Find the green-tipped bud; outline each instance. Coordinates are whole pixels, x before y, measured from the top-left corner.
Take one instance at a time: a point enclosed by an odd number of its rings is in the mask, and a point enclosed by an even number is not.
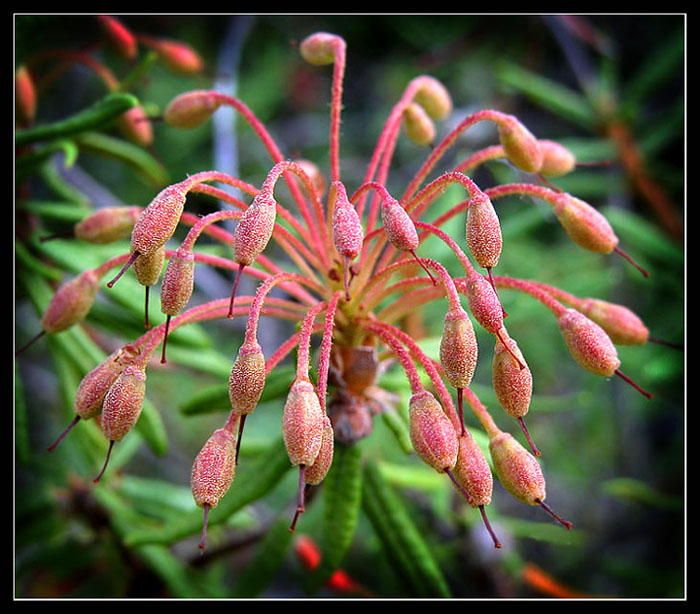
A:
[[[421,78],[421,86],[416,93],[413,100],[420,105],[432,119],[437,120],[445,119],[451,112],[453,107],[450,94],[442,83],[432,77],[425,76]]]
[[[312,466],[318,456],[323,438],[324,426],[324,414],[317,394],[311,382],[307,380],[295,380],[289,391],[283,413],[282,428],[283,438],[291,463],[296,466],[303,465]]]
[[[440,361],[447,379],[452,386],[458,389],[467,388],[470,384],[477,364],[478,350],[476,335],[471,321],[468,315],[463,309],[458,312],[448,312],[444,319],[442,336],[439,349]]]
[[[194,129],[209,120],[212,115],[221,105],[221,101],[219,97],[215,96],[213,92],[205,90],[196,90],[183,93],[174,98],[168,105],[163,114],[163,118],[166,123],[176,128],[185,129]]]
[[[600,299],[589,298],[584,300],[580,306],[581,311],[604,329],[615,344],[624,345],[641,345],[647,343],[649,336],[649,330],[635,313],[625,306],[608,302]]]
[[[419,145],[427,146],[434,142],[436,133],[434,123],[423,107],[416,103],[409,103],[403,111],[403,124],[406,134],[410,140]]]
[[[558,319],[558,324],[569,351],[573,357],[582,367],[595,374],[605,376],[611,376],[616,372],[620,364],[616,348],[607,333],[595,322],[576,310],[569,308]]]
[[[86,242],[97,244],[107,244],[129,237],[142,210],[140,207],[119,206],[101,209],[88,216],[75,225],[74,230],[75,237]]]
[[[615,250],[618,244],[619,240],[607,219],[599,212],[587,203],[566,193],[559,193],[553,201],[553,212],[570,238],[577,244],[585,249],[598,253],[608,254]]]
[[[486,195],[482,193],[473,196],[470,200],[466,218],[466,240],[469,251],[480,266],[489,269],[497,265],[499,260],[502,248],[502,236],[500,222],[492,203]]]
[[[302,41],[299,47],[302,57],[311,64],[318,65],[325,65],[332,64],[335,60],[336,50],[336,46],[339,40],[338,36],[324,32],[318,32],[308,36]]]
[[[542,164],[539,171],[543,176],[558,176],[567,174],[575,168],[576,164],[576,159],[573,153],[562,145],[556,142],[548,140],[539,140],[539,144],[542,155]]]
[[[498,132],[500,141],[508,160],[521,170],[531,173],[538,172],[542,165],[543,156],[538,141],[520,121],[513,116],[508,116],[505,120],[498,122]]]
[[[228,392],[232,409],[236,414],[245,415],[252,413],[258,403],[264,388],[266,375],[265,366],[265,359],[260,345],[254,342],[250,344],[243,344],[239,350],[238,355],[232,367],[228,382]]]
[[[451,470],[455,467],[459,447],[457,434],[452,423],[445,413],[436,398],[430,393],[425,390],[412,395],[409,404],[409,424],[411,441],[415,451],[424,462],[440,473]]]
[[[93,270],[89,270],[61,285],[57,290],[44,313],[41,320],[42,330],[47,333],[54,333],[63,331],[83,320],[93,305],[99,286],[100,278]]]

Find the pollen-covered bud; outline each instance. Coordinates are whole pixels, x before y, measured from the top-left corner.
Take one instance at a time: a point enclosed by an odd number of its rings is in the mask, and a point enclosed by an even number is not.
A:
[[[410,216],[402,205],[394,198],[388,197],[384,199],[381,210],[382,223],[388,240],[397,250],[411,252],[417,248],[419,243],[419,237],[414,223]]]
[[[313,464],[307,467],[305,471],[305,483],[312,486],[320,484],[325,478],[332,464],[334,449],[334,431],[330,420],[327,415],[323,415],[323,429],[322,440],[319,452]]]
[[[430,392],[424,390],[412,395],[409,404],[409,425],[411,442],[415,451],[424,462],[440,473],[450,471],[455,467],[459,447],[457,434],[452,423],[445,413],[437,400]]]
[[[493,487],[493,476],[487,460],[478,444],[469,431],[465,431],[459,438],[459,449],[456,464],[454,468],[454,475],[469,497],[468,503],[473,507],[488,506],[491,500]]]
[[[503,325],[503,309],[499,298],[489,280],[481,275],[477,274],[470,277],[466,285],[465,291],[469,304],[470,311],[474,317],[484,329],[493,334],[497,334],[501,329]]]
[[[174,72],[188,75],[200,73],[203,68],[203,63],[202,59],[194,49],[185,43],[180,41],[162,39],[150,40],[152,47],[159,55],[168,68]]]
[[[17,68],[15,75],[15,106],[17,122],[22,126],[26,126],[32,123],[36,115],[37,97],[34,81],[27,67],[22,65]]]
[[[619,240],[607,219],[599,212],[589,204],[564,192],[555,195],[553,202],[553,212],[570,238],[577,244],[585,249],[598,253],[608,254],[615,250],[618,244]]]
[[[256,342],[241,345],[231,371],[228,382],[228,392],[232,410],[239,415],[246,415],[252,413],[258,403],[264,388],[266,375],[265,366],[265,359],[260,345]]]
[[[406,134],[410,140],[419,145],[429,145],[434,142],[436,133],[434,123],[423,107],[416,103],[409,103],[403,111],[403,124]]]
[[[142,106],[137,105],[123,113],[117,120],[117,126],[121,134],[128,140],[143,147],[149,147],[153,142],[154,135],[151,121]]]
[[[176,315],[186,306],[192,295],[194,284],[194,254],[191,249],[179,247],[170,259],[166,268],[161,286],[161,310],[164,314],[172,316]]]
[[[118,206],[114,207],[103,208],[88,216],[75,225],[74,230],[75,237],[90,243],[99,244],[106,244],[129,237],[142,210],[139,206]]]
[[[311,64],[316,65],[326,65],[331,64],[335,61],[336,49],[339,39],[336,35],[324,32],[317,32],[305,38],[301,43],[299,47],[302,57]]]
[[[582,367],[595,374],[605,376],[611,376],[616,372],[620,364],[616,348],[607,333],[596,323],[575,309],[569,308],[559,317],[557,321],[565,342],[572,356]]]
[[[161,248],[173,235],[180,220],[186,199],[186,189],[180,184],[174,184],[163,189],[142,212],[133,229],[131,238],[132,250],[140,255],[147,255]]]
[[[559,516],[544,502],[546,495],[546,488],[545,479],[538,461],[510,434],[504,432],[500,432],[490,439],[489,447],[495,471],[502,485],[512,496],[523,503],[530,505],[539,505],[558,522],[570,531],[572,524]]]
[[[194,129],[209,120],[212,115],[221,105],[221,100],[213,92],[206,90],[196,90],[183,93],[175,97],[168,105],[163,114],[164,121],[171,126],[182,129]]]
[[[141,255],[134,263],[134,272],[138,282],[145,287],[149,287],[157,284],[163,271],[166,255],[164,246],[147,255]]]
[[[558,176],[567,174],[575,168],[576,164],[576,159],[573,153],[568,149],[562,145],[554,141],[548,140],[539,140],[539,144],[542,155],[542,164],[539,170],[540,174],[547,176]]]
[[[101,425],[104,435],[109,441],[109,447],[103,467],[93,482],[99,482],[106,470],[114,443],[120,441],[134,426],[140,417],[145,396],[146,380],[145,366],[141,364],[129,364],[120,373],[105,395],[102,408]]]
[[[136,58],[138,51],[138,47],[136,38],[133,34],[123,23],[113,16],[105,15],[97,15],[96,17],[104,33],[110,44],[119,55],[126,59],[131,60]]]
[[[270,196],[260,192],[253,200],[241,217],[234,233],[233,247],[236,263],[247,266],[253,264],[257,257],[266,247],[272,235],[276,218],[276,201]]]
[[[490,269],[498,264],[502,248],[502,236],[500,222],[491,200],[484,193],[477,193],[470,199],[466,217],[466,241],[469,250],[479,266]]]
[[[497,123],[500,142],[509,161],[522,170],[529,173],[534,173],[539,171],[542,165],[543,156],[538,141],[530,132],[516,117],[510,115]]]
[[[303,465],[307,467],[313,464],[318,456],[323,438],[324,424],[324,414],[317,394],[311,382],[307,380],[295,380],[289,391],[284,409],[282,423],[282,432],[285,445],[291,463],[296,466]]]
[[[451,96],[443,84],[435,78],[426,76],[421,78],[421,86],[417,91],[414,97],[414,101],[420,105],[433,120],[442,120],[449,116],[453,108]]]
[[[42,330],[47,333],[56,333],[67,329],[83,320],[92,307],[99,287],[100,277],[92,270],[87,270],[78,276],[61,285],[57,290],[50,302],[41,319]]]
[[[579,306],[580,311],[603,328],[615,344],[624,345],[643,345],[648,341],[649,335],[648,329],[637,315],[627,307],[599,299],[587,298]]]
[[[489,441],[489,448],[495,470],[500,482],[509,493],[518,500],[529,505],[539,505],[546,497],[545,479],[538,461],[511,435],[505,432],[500,432]]]
[[[456,312],[448,311],[444,319],[439,351],[440,360],[446,378],[451,385],[458,389],[467,388],[470,384],[477,364],[478,350],[476,335],[470,318],[464,310]]]
[[[193,464],[190,481],[191,489],[196,505],[204,509],[204,519],[201,540],[198,549],[205,550],[209,510],[215,508],[227,492],[234,480],[236,467],[235,456],[236,438],[229,430],[221,428],[214,431],[197,455]]]
[[[354,206],[349,202],[345,188],[341,182],[335,181],[330,189],[334,192],[332,227],[332,233],[334,244],[340,256],[344,258],[345,264],[344,280],[346,299],[349,300],[349,270],[350,262],[361,252],[364,239],[364,232],[360,218]]]

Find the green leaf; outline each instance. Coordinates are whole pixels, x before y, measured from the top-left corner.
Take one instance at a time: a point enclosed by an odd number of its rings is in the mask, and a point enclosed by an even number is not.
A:
[[[647,505],[663,509],[672,509],[677,510],[682,509],[683,505],[682,500],[665,494],[658,491],[647,484],[639,480],[631,478],[618,478],[608,480],[602,483],[601,488],[603,493],[614,498],[632,503]]]

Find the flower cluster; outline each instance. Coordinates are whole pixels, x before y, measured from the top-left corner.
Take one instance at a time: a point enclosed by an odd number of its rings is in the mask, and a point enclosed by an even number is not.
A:
[[[299,469],[298,504],[289,529],[294,529],[304,511],[307,489],[322,482],[332,464],[335,444],[349,446],[372,433],[372,417],[381,411],[390,396],[378,386],[383,351],[394,357],[405,373],[411,388],[408,416],[412,448],[425,463],[450,481],[470,506],[478,509],[496,547],[502,546],[486,516],[493,489],[492,467],[504,488],[519,501],[545,509],[560,525],[572,527],[546,504],[545,480],[537,457],[541,454],[524,422],[533,393],[533,375],[515,339],[509,334],[498,290],[509,289],[527,294],[551,310],[573,359],[594,375],[621,377],[647,396],[621,369],[615,344],[644,344],[649,334],[641,320],[625,307],[590,298],[582,299],[541,283],[497,275],[498,264],[504,244],[494,200],[513,194],[530,195],[548,204],[567,235],[581,248],[603,254],[618,253],[630,261],[608,221],[591,205],[550,185],[549,178],[573,171],[577,160],[561,144],[537,138],[513,115],[490,109],[469,114],[438,142],[435,123],[454,113],[450,95],[442,84],[429,75],[413,78],[387,117],[361,184],[350,189],[342,180],[340,165],[340,121],[346,52],[343,38],[323,32],[310,35],[298,47],[304,59],[315,66],[333,66],[330,123],[330,176],[327,180],[312,162],[287,159],[265,127],[239,98],[212,90],[188,91],[174,98],[163,112],[163,120],[174,129],[189,130],[207,121],[222,106],[232,107],[251,125],[272,159],[270,171],[260,187],[219,171],[200,171],[160,191],[147,206],[101,211],[76,226],[76,235],[104,242],[131,233],[131,249],[61,286],[41,321],[44,333],[62,331],[85,318],[105,277],[112,271],[105,292],[132,268],[146,290],[160,281],[160,306],[165,320],[110,356],[83,379],[75,403],[75,423],[98,416],[111,449],[137,423],[143,402],[148,362],[159,347],[161,363],[167,363],[166,341],[171,330],[205,320],[246,317],[245,334],[227,382],[232,409],[224,425],[213,432],[195,459],[191,476],[192,493],[205,516],[201,548],[205,547],[207,516],[233,485],[244,426],[260,400],[268,374],[296,348],[296,369],[284,408],[281,430],[290,463]],[[493,336],[492,386],[503,410],[520,425],[530,449],[499,428],[470,386],[479,356],[475,323]],[[430,358],[398,322],[419,304],[447,300],[438,359]],[[431,145],[430,154],[400,195],[389,193],[386,182],[396,143],[402,134],[419,145]],[[461,134],[481,121],[496,125],[499,143],[475,153],[430,181],[428,176]],[[188,308],[194,287],[194,266],[220,267],[233,273],[231,295]],[[480,164],[500,157],[533,178],[533,182],[501,185],[482,190],[469,176]],[[297,330],[268,357],[257,340],[260,316],[282,318],[299,324]],[[434,235],[448,246],[463,268],[463,276],[452,276],[443,264],[421,252],[421,241]],[[185,211],[189,193],[206,194],[231,206],[199,218]],[[430,205],[451,185],[461,185],[465,199],[429,222]],[[222,258],[194,249],[203,232],[233,249],[231,258]],[[489,459],[466,425],[464,406],[472,412],[489,438]],[[287,272],[264,254],[271,241],[278,245],[298,269]],[[458,214],[465,217],[463,236],[451,237],[441,227]],[[237,292],[243,274],[261,282],[251,296]],[[281,203],[275,186],[283,180],[297,209]],[[312,376],[311,339],[320,334],[318,367]],[[190,228],[176,250],[168,245],[181,224]],[[104,24],[119,43],[128,41],[106,17]],[[245,197],[236,198],[212,183],[236,187]],[[216,225],[225,219],[237,222],[233,234]],[[268,296],[275,286],[286,291],[286,299]]]

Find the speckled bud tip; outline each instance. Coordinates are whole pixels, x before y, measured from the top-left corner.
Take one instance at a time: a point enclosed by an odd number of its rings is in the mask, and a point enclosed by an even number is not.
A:
[[[649,335],[648,329],[643,322],[635,313],[625,306],[608,302],[600,299],[589,298],[584,300],[580,306],[580,311],[603,328],[615,344],[626,345],[643,345],[648,341]]]
[[[581,247],[596,253],[609,254],[617,247],[619,240],[607,219],[599,212],[589,204],[567,193],[559,193],[553,201],[553,212],[570,238]]]
[[[495,267],[498,263],[502,249],[502,237],[500,221],[490,200],[485,194],[481,193],[473,196],[470,200],[466,217],[466,240],[469,251],[480,266],[486,268]]]
[[[508,160],[521,170],[531,173],[538,172],[542,166],[543,156],[538,141],[520,121],[513,116],[508,116],[506,120],[498,122],[498,132],[500,141]]]
[[[191,488],[195,502],[200,507],[208,505],[212,508],[216,507],[220,501],[230,488],[235,476],[235,450],[236,444],[235,437],[224,429],[218,429],[211,435],[194,460],[190,481]]]
[[[317,32],[306,37],[301,43],[299,47],[302,57],[308,62],[315,65],[325,65],[332,64],[335,59],[335,46],[338,40],[337,36],[333,34],[324,32]]]
[[[533,382],[532,374],[518,346],[517,342],[502,332],[502,340],[497,338],[495,346],[492,367],[492,375],[493,387],[499,402],[507,414],[515,418],[520,418],[528,413],[532,396]],[[514,353],[518,360],[513,357]],[[505,343],[509,345],[507,349]]]
[[[388,240],[397,250],[410,252],[418,248],[419,240],[416,228],[410,216],[399,202],[393,198],[385,198],[381,210],[382,223]]]
[[[403,111],[403,126],[407,136],[410,140],[419,145],[427,146],[434,142],[436,134],[435,126],[432,120],[424,108],[417,103],[409,103]]]
[[[426,76],[421,78],[421,85],[414,97],[414,101],[420,105],[432,119],[437,120],[445,119],[451,113],[453,106],[451,96],[443,84],[433,77]]]
[[[162,247],[172,236],[179,222],[184,206],[186,198],[186,190],[179,184],[174,184],[163,189],[142,212],[133,229],[131,239],[132,251],[142,255],[148,255]]]
[[[429,392],[425,390],[412,395],[409,404],[409,425],[411,442],[415,451],[422,460],[438,472],[442,473],[455,467],[459,447],[457,434],[452,423],[443,410],[436,398]]]
[[[332,464],[334,449],[334,432],[329,416],[323,415],[323,431],[321,445],[317,456],[313,464],[306,468],[304,478],[307,485],[318,485],[324,480]]]
[[[470,312],[481,326],[490,333],[495,334],[503,327],[503,308],[499,298],[489,280],[481,275],[475,275],[467,282],[465,291],[468,299]]]
[[[465,431],[459,438],[459,447],[457,459],[454,469],[454,475],[469,497],[469,504],[473,507],[488,506],[491,500],[493,487],[493,478],[490,466],[484,454],[476,441],[469,432]]]
[[[166,108],[163,114],[163,118],[166,123],[176,128],[185,129],[194,129],[209,120],[212,115],[221,105],[221,101],[213,92],[206,90],[195,90],[180,94],[171,101]]]
[[[582,367],[595,374],[605,376],[612,376],[620,365],[617,351],[612,341],[605,331],[596,323],[575,309],[569,308],[558,319],[558,324],[569,351],[573,357]]]
[[[336,190],[337,197],[334,202],[332,224],[332,233],[334,244],[340,255],[352,259],[356,257],[362,249],[364,238],[364,232],[360,218],[354,206],[349,202],[345,188],[340,182],[334,182],[331,188]]]
[[[41,329],[47,333],[54,333],[66,330],[78,322],[82,321],[90,310],[94,302],[99,287],[100,277],[92,270],[88,270],[61,285],[52,298],[41,319]]]
[[[134,426],[140,416],[145,395],[146,381],[145,368],[141,365],[127,365],[109,389],[104,399],[102,410],[102,429],[107,439],[111,441],[120,441]]]
[[[97,244],[107,244],[129,237],[142,209],[134,206],[118,206],[100,209],[85,218],[75,225],[74,230],[75,237],[86,242]]]
[[[265,369],[265,359],[260,345],[254,342],[242,345],[232,367],[228,382],[228,392],[232,410],[238,414],[245,415],[252,413],[258,403],[264,387],[266,374]]]
[[[138,282],[144,286],[149,287],[157,284],[160,278],[165,262],[166,254],[164,245],[147,255],[139,256],[134,262],[134,272]]]
[[[543,176],[559,176],[567,174],[575,168],[576,164],[576,159],[573,153],[562,145],[554,141],[539,139],[539,146],[542,153],[542,164],[539,171]]]
[[[478,349],[476,335],[471,321],[467,313],[462,310],[458,312],[448,312],[444,318],[442,335],[439,350],[440,361],[446,378],[454,388],[465,388],[469,386],[475,371],[478,357]]]
[[[161,294],[160,299],[162,312],[167,315],[173,316],[179,313],[187,304],[192,296],[194,284],[194,254],[191,249],[179,247],[170,259],[166,268],[161,286]]]
[[[240,219],[234,233],[233,248],[236,262],[242,265],[249,266],[255,261],[257,257],[266,247],[273,233],[276,216],[276,203],[272,197],[258,193]]]
[[[495,471],[501,483],[508,492],[519,501],[531,505],[538,505],[546,498],[545,480],[539,463],[513,436],[505,432],[501,432],[490,440],[489,447]]]
[[[311,382],[307,380],[295,380],[289,391],[283,412],[282,427],[283,438],[291,463],[296,466],[301,465],[309,466],[313,464],[318,456],[323,438],[324,424],[324,414],[317,394]]]

